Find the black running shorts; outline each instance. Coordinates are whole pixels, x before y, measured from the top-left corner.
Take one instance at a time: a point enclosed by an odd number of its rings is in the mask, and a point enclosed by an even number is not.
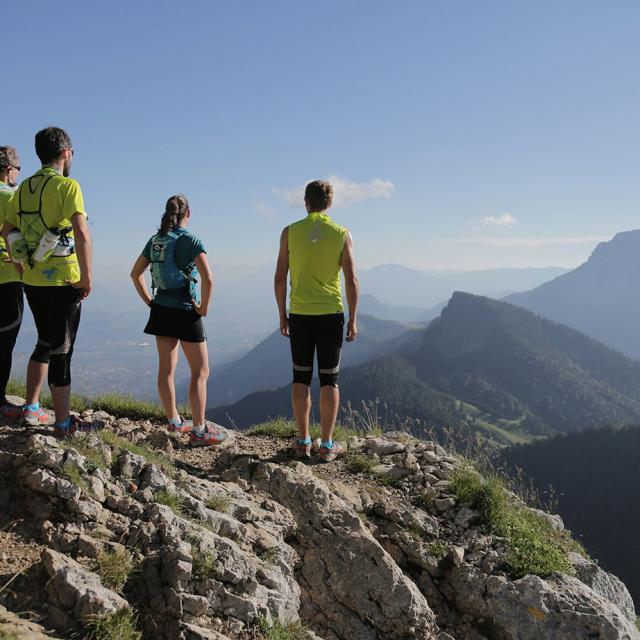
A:
[[[338,386],[339,367],[344,330],[344,313],[322,315],[309,315],[289,314],[289,328],[293,367],[293,382],[310,385],[313,374],[314,354],[317,353],[319,379],[321,386]]]
[[[187,342],[206,342],[206,335],[201,316],[194,310],[181,309],[163,306],[152,302],[151,307],[150,316],[144,331],[147,334],[163,337],[171,337]]]
[[[0,283],[0,404],[4,404],[6,387],[10,376],[12,363],[12,355],[23,317],[23,288],[21,282]]]
[[[48,380],[50,386],[61,387],[68,386],[71,381],[71,358],[81,315],[81,291],[71,286],[34,286],[24,284],[24,290],[36,325],[38,340],[30,360],[49,365]]]

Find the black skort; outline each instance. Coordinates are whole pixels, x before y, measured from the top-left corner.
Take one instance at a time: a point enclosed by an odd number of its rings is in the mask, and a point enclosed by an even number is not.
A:
[[[187,342],[206,342],[206,335],[201,316],[194,310],[190,310],[174,308],[158,305],[152,302],[149,319],[143,333],[158,336],[175,338]]]

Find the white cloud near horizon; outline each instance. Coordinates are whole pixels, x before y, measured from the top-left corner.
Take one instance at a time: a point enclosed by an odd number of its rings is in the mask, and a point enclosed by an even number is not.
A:
[[[335,175],[331,175],[326,178],[334,188],[334,207],[342,207],[368,200],[381,198],[390,199],[395,192],[395,185],[390,181],[377,178],[367,182],[358,182],[350,181]],[[294,188],[273,188],[274,193],[285,200],[291,207],[303,207],[305,184]]]
[[[505,213],[500,216],[485,216],[481,221],[482,226],[496,226],[509,227],[517,224],[518,220],[510,213]]]

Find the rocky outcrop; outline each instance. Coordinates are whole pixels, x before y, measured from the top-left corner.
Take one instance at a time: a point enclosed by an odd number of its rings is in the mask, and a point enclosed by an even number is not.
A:
[[[50,640],[55,637],[40,625],[20,617],[0,605],[0,638],[6,638],[10,640]]]
[[[80,436],[64,443],[42,434],[31,435],[23,446],[0,453],[3,472],[11,474],[47,548],[42,554],[47,622],[62,633],[74,633],[91,621],[134,609],[145,637],[176,640],[261,637],[261,628],[297,629],[298,636],[327,640],[485,640],[575,640],[587,638],[639,640],[632,601],[623,584],[580,555],[570,554],[574,575],[554,573],[544,578],[531,575],[512,580],[505,567],[505,542],[484,529],[479,513],[451,492],[450,481],[459,461],[433,442],[421,442],[403,434],[351,439],[350,450],[367,460],[367,474],[340,461],[326,465],[297,463],[282,453],[283,441],[239,435],[226,450],[193,452],[148,423],[118,422],[104,415],[109,425],[104,435]],[[135,568],[116,586],[100,564],[106,558],[127,558]],[[553,527],[563,527],[561,520],[553,519]]]

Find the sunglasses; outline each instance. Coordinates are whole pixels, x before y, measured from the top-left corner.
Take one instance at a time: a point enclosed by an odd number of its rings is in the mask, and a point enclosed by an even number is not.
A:
[[[19,172],[20,170],[21,172],[21,166],[13,165],[12,168]]]

